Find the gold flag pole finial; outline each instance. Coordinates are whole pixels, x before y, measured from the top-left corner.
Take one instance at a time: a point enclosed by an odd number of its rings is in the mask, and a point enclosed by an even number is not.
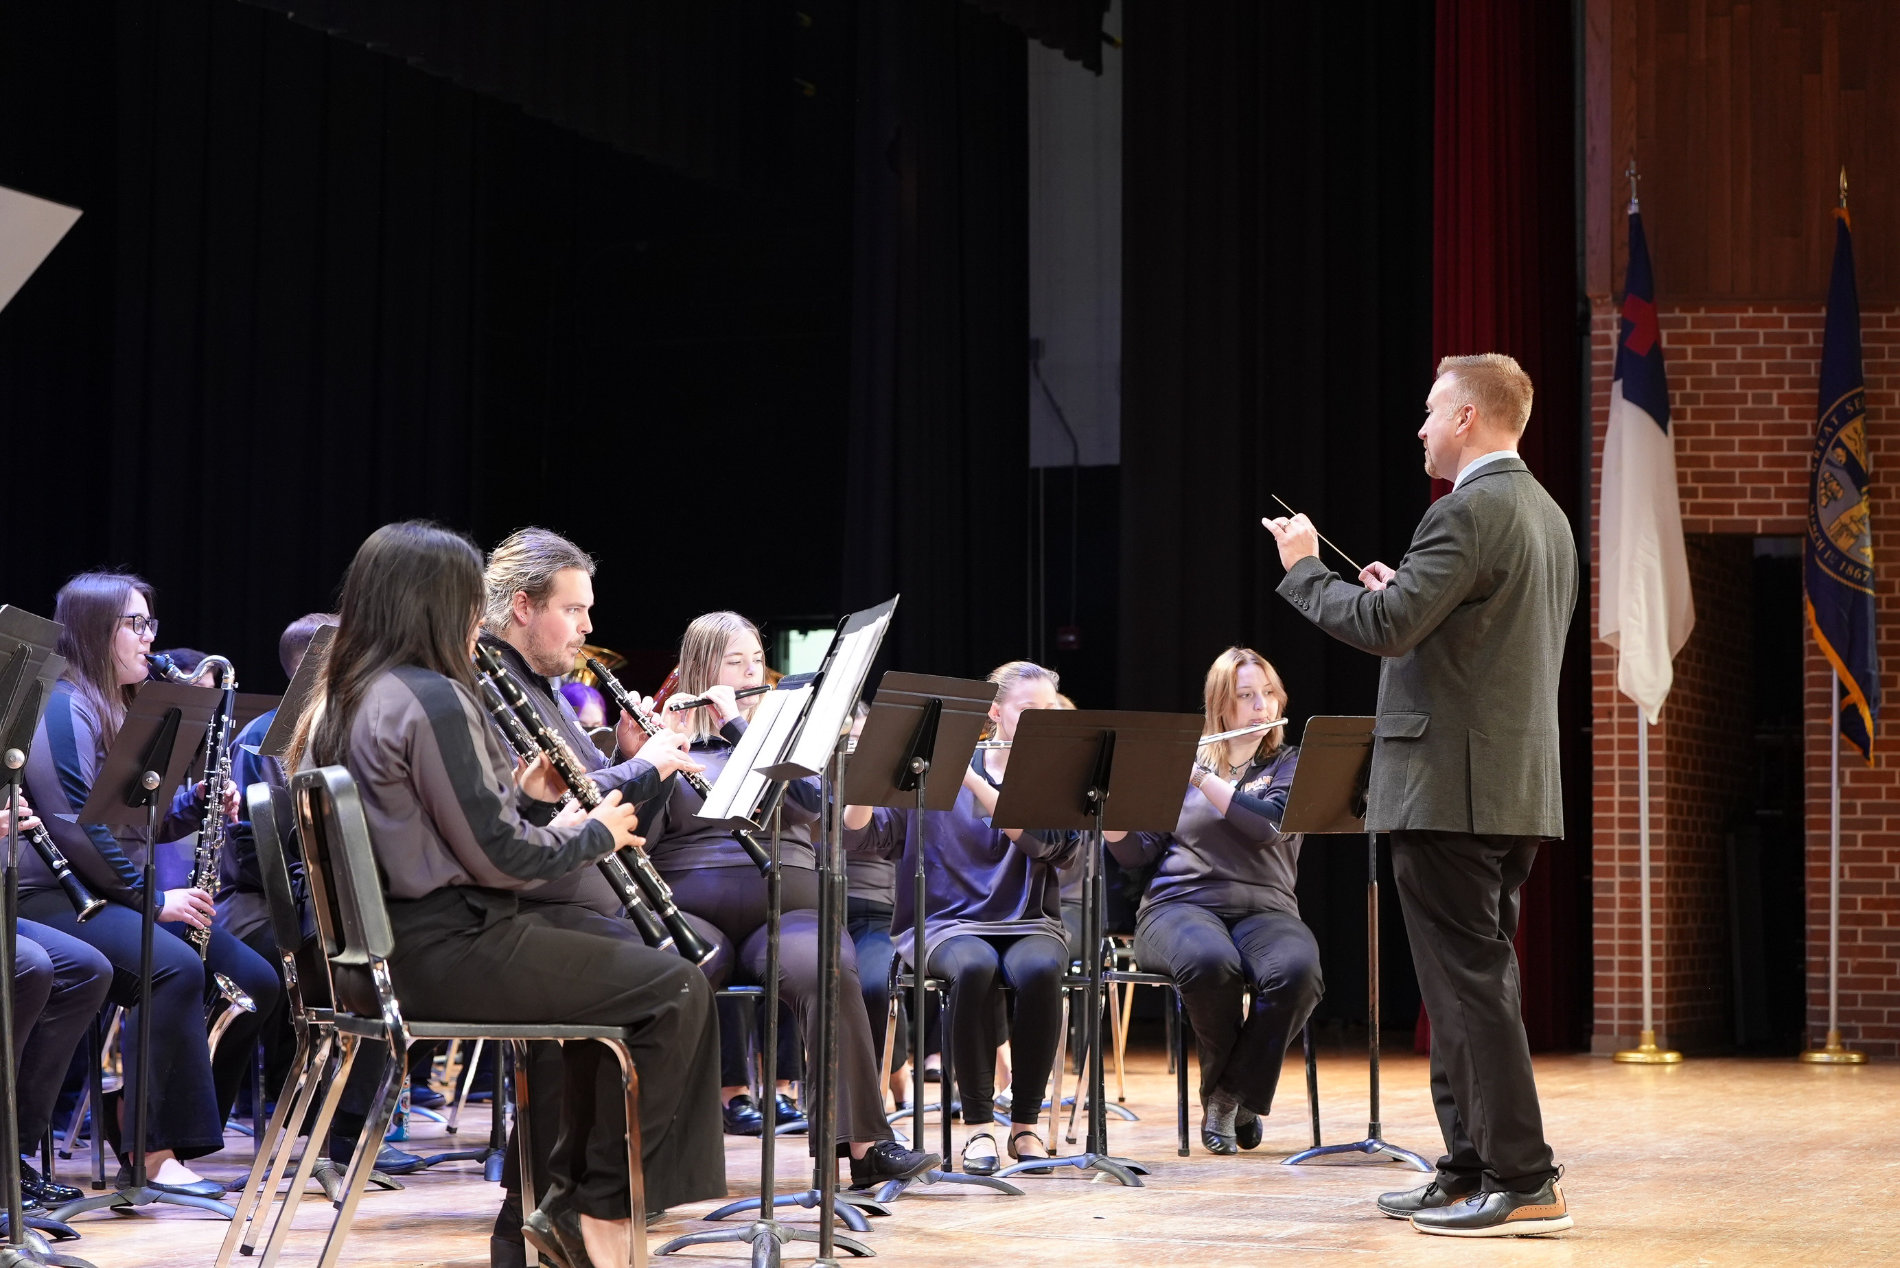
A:
[[[1844,209],[1848,206],[1847,197],[1848,184],[1844,165],[1840,168],[1839,187],[1839,206]]]
[[[1640,178],[1632,155],[1625,173],[1630,185],[1630,197],[1627,210],[1630,215],[1639,213],[1638,184]]]

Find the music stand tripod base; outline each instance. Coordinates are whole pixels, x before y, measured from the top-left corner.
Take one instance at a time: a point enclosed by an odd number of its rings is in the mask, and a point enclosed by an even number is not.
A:
[[[1653,1030],[1643,1030],[1636,1048],[1615,1052],[1612,1058],[1616,1063],[1656,1065],[1672,1065],[1681,1063],[1683,1059],[1679,1051],[1661,1049],[1658,1045]]]
[[[1369,1125],[1369,1137],[1357,1143],[1322,1146],[1301,1151],[1283,1160],[1283,1165],[1300,1165],[1318,1158],[1353,1153],[1361,1154],[1372,1160],[1398,1162],[1421,1172],[1433,1172],[1435,1167],[1418,1154],[1383,1141],[1375,1125]]]
[[[1805,1063],[1829,1065],[1856,1065],[1865,1064],[1867,1060],[1866,1053],[1845,1047],[1838,1030],[1829,1030],[1824,1048],[1803,1051],[1799,1056],[1799,1060]],[[1620,1052],[1617,1059],[1622,1059]]]
[[[1073,1167],[1080,1171],[1094,1171],[1099,1173],[1094,1179],[1112,1179],[1126,1187],[1145,1187],[1138,1176],[1148,1174],[1146,1167],[1130,1160],[1092,1152],[1074,1155],[1025,1160],[997,1172],[997,1179],[1032,1172],[1047,1172],[1059,1167]]]
[[[821,1239],[816,1231],[788,1226],[774,1221],[755,1221],[744,1228],[719,1230],[688,1234],[672,1239],[655,1252],[655,1256],[666,1256],[691,1246],[712,1244],[749,1243],[753,1249],[752,1263],[757,1264],[774,1264],[780,1261],[780,1248],[792,1242],[818,1243]],[[859,1258],[875,1257],[875,1251],[851,1237],[834,1235],[833,1244]],[[839,1208],[840,1216],[846,1208]]]

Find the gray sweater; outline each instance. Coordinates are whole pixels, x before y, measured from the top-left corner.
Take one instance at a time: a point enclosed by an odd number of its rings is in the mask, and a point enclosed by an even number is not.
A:
[[[1107,847],[1124,866],[1140,866],[1160,860],[1142,901],[1141,914],[1165,903],[1188,902],[1230,918],[1270,909],[1299,915],[1295,889],[1302,836],[1278,831],[1298,761],[1298,747],[1285,746],[1246,767],[1224,816],[1200,790],[1188,787],[1178,822],[1171,833],[1132,833]]]

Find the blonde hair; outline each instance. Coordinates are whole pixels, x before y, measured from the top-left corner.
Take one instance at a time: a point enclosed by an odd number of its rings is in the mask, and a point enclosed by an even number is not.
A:
[[[1251,665],[1260,669],[1266,681],[1267,690],[1278,705],[1278,717],[1285,717],[1288,699],[1284,685],[1274,667],[1256,650],[1234,646],[1227,649],[1215,658],[1207,673],[1204,683],[1204,734],[1216,734],[1232,728],[1225,716],[1238,702],[1238,674],[1242,668]],[[1259,760],[1282,746],[1285,727],[1264,731],[1251,760]],[[1218,769],[1225,760],[1225,742],[1202,746],[1196,757],[1200,764]]]
[[[680,677],[676,691],[682,697],[700,695],[716,683],[727,648],[733,638],[741,634],[748,634],[762,642],[758,628],[741,614],[731,611],[717,611],[694,618],[682,637],[678,661]],[[706,740],[718,733],[713,709],[694,709],[689,715],[692,721],[691,739],[695,742]]]
[[[1533,386],[1530,378],[1514,358],[1499,352],[1472,355],[1443,357],[1437,368],[1437,376],[1453,375],[1462,402],[1475,406],[1480,416],[1493,428],[1506,429],[1512,435],[1522,435],[1532,411]]]
[[[1059,688],[1059,674],[1055,671],[1026,660],[1015,660],[999,666],[987,676],[987,681],[997,686],[997,691],[994,702],[998,707],[1015,688],[1026,682],[1047,681],[1053,690]],[[985,721],[981,738],[991,738],[995,728],[993,722]]]
[[[536,526],[517,530],[495,547],[488,557],[484,574],[485,602],[483,625],[490,633],[504,637],[512,619],[513,597],[518,592],[524,593],[536,608],[545,605],[549,598],[556,574],[569,568],[581,570],[591,578],[597,569],[592,557],[559,534]]]

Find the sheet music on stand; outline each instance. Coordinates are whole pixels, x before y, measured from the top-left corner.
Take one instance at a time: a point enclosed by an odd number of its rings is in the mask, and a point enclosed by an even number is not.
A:
[[[820,774],[830,762],[842,728],[860,694],[898,602],[898,595],[883,603],[850,615],[844,620],[829,653],[808,712],[809,723],[800,730],[791,750],[783,754],[767,773],[779,779],[803,778]]]
[[[763,696],[741,740],[715,782],[697,817],[701,820],[755,826],[750,817],[762,801],[774,779],[760,770],[760,764],[771,765],[771,756],[783,752],[815,691],[808,681],[792,689],[776,689]]]
[[[278,711],[257,751],[260,756],[281,761],[288,750],[300,718],[308,704],[327,659],[328,648],[336,633],[336,625],[323,625],[317,629],[297,670],[278,705]]]

